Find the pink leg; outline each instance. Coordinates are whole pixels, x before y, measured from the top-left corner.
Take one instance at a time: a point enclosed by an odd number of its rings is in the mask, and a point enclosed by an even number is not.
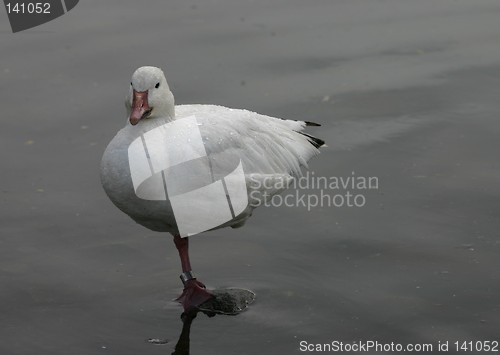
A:
[[[178,250],[181,261],[182,269],[181,279],[184,285],[184,289],[181,295],[177,299],[183,306],[186,312],[194,309],[215,296],[207,291],[204,284],[200,282],[193,276],[189,259],[188,246],[188,238],[183,238],[178,235],[174,235],[174,242]]]

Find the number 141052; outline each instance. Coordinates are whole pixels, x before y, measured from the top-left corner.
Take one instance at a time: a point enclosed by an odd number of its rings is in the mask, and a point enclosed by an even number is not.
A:
[[[455,344],[455,349],[458,353],[460,351],[471,352],[499,352],[499,341],[457,341],[453,343]]]
[[[8,13],[25,14],[50,14],[50,3],[33,3],[7,3],[6,5]]]

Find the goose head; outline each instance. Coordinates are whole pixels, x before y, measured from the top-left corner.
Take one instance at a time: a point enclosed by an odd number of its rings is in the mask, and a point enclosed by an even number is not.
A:
[[[159,117],[169,117],[169,120],[173,120],[175,115],[174,104],[174,97],[168,86],[164,73],[160,68],[149,66],[144,66],[139,68],[133,73],[128,96],[126,101],[127,111],[129,118],[130,125],[135,125],[144,120],[153,119]]]

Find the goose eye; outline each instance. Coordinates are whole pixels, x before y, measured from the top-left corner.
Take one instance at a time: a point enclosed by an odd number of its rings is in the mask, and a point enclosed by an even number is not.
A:
[[[161,83],[157,83],[155,86],[155,88],[159,88],[160,84]]]

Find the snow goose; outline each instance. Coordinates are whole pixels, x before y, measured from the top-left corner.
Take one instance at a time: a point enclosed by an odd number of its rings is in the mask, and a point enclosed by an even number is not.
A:
[[[106,194],[117,207],[138,223],[154,231],[171,233],[180,256],[182,269],[181,279],[185,287],[178,300],[186,311],[195,309],[214,296],[193,274],[188,253],[188,237],[204,231],[230,226],[241,227],[251,215],[254,208],[286,189],[293,177],[301,174],[301,167],[307,167],[307,161],[318,153],[324,141],[302,132],[307,125],[319,126],[310,122],[279,119],[240,109],[234,109],[213,105],[174,105],[174,99],[162,70],[156,67],[146,66],[137,69],[133,74],[126,101],[127,123],[110,142],[103,155],[101,165],[101,181]]]

